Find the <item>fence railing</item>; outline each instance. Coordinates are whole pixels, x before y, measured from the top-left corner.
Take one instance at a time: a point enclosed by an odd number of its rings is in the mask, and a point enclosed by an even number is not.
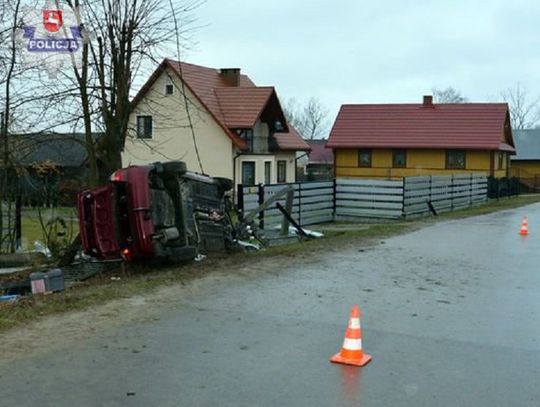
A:
[[[353,218],[376,218],[397,219],[424,215],[430,213],[439,213],[467,207],[485,202],[488,196],[488,178],[481,174],[458,174],[460,175],[408,177],[398,180],[347,179],[339,178],[330,181],[250,186],[238,185],[238,207],[246,212],[252,210],[285,186],[290,185],[294,188],[295,194],[291,215],[303,226],[332,221]],[[280,224],[283,215],[277,208],[272,207],[259,214],[259,224],[261,228],[273,228]],[[279,201],[284,206],[285,197]]]
[[[351,217],[398,218],[402,216],[403,202],[403,180],[394,181],[390,180],[364,180],[342,179],[339,178],[335,180],[336,186],[336,193],[335,198],[336,206],[335,217]]]
[[[467,174],[457,174],[459,175],[444,176],[408,177],[404,179],[404,188],[403,211],[405,217],[424,214],[431,211],[438,213],[465,208],[487,200],[488,183],[487,177],[483,175]]]

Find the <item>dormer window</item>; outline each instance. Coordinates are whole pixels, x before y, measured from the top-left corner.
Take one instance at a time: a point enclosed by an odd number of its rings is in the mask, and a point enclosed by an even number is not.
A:
[[[281,121],[277,120],[275,122],[274,128],[275,126],[275,131],[279,132],[285,129],[284,128],[284,127]]]
[[[173,84],[166,84],[165,87],[165,94],[168,95],[173,95],[174,91],[174,87]]]

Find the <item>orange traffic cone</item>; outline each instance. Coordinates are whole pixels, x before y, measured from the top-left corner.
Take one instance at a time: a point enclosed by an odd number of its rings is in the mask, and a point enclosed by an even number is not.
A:
[[[525,236],[529,234],[528,227],[528,220],[526,216],[523,219],[520,231],[520,235]]]
[[[360,321],[360,311],[358,306],[353,306],[351,313],[342,348],[339,353],[330,358],[330,362],[359,366],[363,366],[370,362],[372,358],[370,355],[364,354],[362,347],[362,335]]]

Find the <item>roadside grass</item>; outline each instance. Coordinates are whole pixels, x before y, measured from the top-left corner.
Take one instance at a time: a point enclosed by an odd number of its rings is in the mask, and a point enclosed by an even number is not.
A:
[[[62,313],[68,311],[76,311],[81,310],[116,299],[127,298],[133,295],[142,293],[169,282],[169,278],[146,279],[141,276],[133,276],[129,279],[123,278],[119,281],[110,281],[110,279],[101,278],[91,284],[81,284],[63,292],[54,294],[29,296],[21,299],[14,303],[0,303],[0,331],[8,329],[18,325],[44,316]]]
[[[486,204],[446,213],[439,215],[440,219],[458,219],[468,217],[481,215],[503,210],[517,208],[527,205],[540,202],[540,194],[535,194],[533,195],[523,195],[516,197],[495,199],[491,200]]]
[[[33,242],[38,241],[44,242],[46,238],[45,232],[39,220],[39,211],[41,211],[41,216],[46,227],[48,222],[59,217],[64,219],[66,222],[66,229],[64,232],[68,236],[74,236],[78,231],[78,224],[76,220],[77,214],[75,208],[65,207],[59,207],[57,208],[43,208],[39,210],[37,209],[25,208],[22,210],[21,221],[23,248],[27,250],[33,250]]]
[[[63,292],[44,296],[30,296],[20,299],[14,303],[0,303],[0,332],[47,316],[72,311],[79,311],[111,301],[149,293],[168,285],[182,283],[212,272],[225,272],[247,266],[258,259],[279,256],[293,257],[300,256],[307,257],[309,253],[345,247],[370,245],[379,240],[418,229],[426,225],[440,221],[470,217],[523,206],[540,202],[540,194],[507,199],[493,200],[484,205],[420,219],[377,223],[363,223],[359,224],[341,223],[318,225],[313,229],[325,231],[325,238],[298,242],[290,245],[274,247],[255,253],[237,253],[213,256],[200,263],[190,263],[159,268],[147,266],[129,265],[123,272],[119,269],[101,274],[88,281],[78,284]],[[111,276],[118,276],[121,280],[111,280]]]

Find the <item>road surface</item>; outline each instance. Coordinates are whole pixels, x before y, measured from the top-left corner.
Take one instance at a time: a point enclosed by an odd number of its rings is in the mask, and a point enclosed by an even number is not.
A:
[[[0,364],[0,405],[11,406],[357,406],[540,406],[540,204],[523,208],[468,219],[441,222],[413,232],[381,241],[370,247],[333,248],[328,253],[312,253],[295,260],[267,258],[229,273],[225,270],[191,281],[186,288],[170,288],[167,298],[150,317],[128,323],[87,329],[91,321],[79,321],[88,332],[65,348],[49,345],[48,336],[35,340],[42,352],[32,351],[26,356]],[[374,358],[364,369],[328,363],[328,358],[339,350],[352,304],[361,306],[364,350]],[[135,314],[153,306],[156,300],[140,297],[129,304]],[[524,214],[528,215],[531,234],[524,238],[517,234]]]

